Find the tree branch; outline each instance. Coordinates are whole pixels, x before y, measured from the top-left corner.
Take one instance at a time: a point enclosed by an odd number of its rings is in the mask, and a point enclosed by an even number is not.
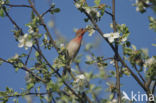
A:
[[[106,41],[114,52],[116,54],[117,54],[119,60],[124,67],[126,67],[131,74],[132,76],[143,89],[147,92],[148,90],[136,75],[128,66],[122,59],[118,53],[117,52],[115,48],[112,44],[112,43],[109,42],[108,39],[103,36],[103,34],[104,34],[96,23],[94,19],[82,8],[83,12],[90,20],[94,26],[96,30],[97,30],[104,40],[106,40]],[[75,1],[77,0],[73,0]]]
[[[67,88],[77,97],[81,100],[84,100],[82,99],[81,98],[68,84],[62,79],[63,78],[62,77],[58,71],[54,69],[45,57],[42,52],[42,51],[39,50],[35,47],[34,47],[37,52],[38,50],[38,52],[42,57],[49,67],[57,74],[59,78],[61,78],[63,83],[64,83]]]
[[[144,83],[146,82],[138,70],[137,66],[135,64],[134,68],[138,74],[140,78],[141,78]]]
[[[42,17],[48,13],[49,12],[50,12],[53,7],[51,6],[50,8],[41,14],[41,18]]]
[[[26,60],[24,64],[27,65],[29,59],[32,51],[32,46],[29,52]]]
[[[120,86],[120,72],[118,64],[118,44],[119,43],[115,42],[115,51],[116,49],[115,56],[115,61],[116,75],[116,83],[117,93],[118,103],[121,103],[121,99]],[[116,24],[115,15],[115,0],[112,0],[112,15],[113,27],[113,31],[116,32],[117,32]]]
[[[59,48],[56,46],[55,42],[52,37],[45,23],[44,22],[44,21],[42,17],[35,8],[32,2],[30,1],[32,0],[28,0],[31,8],[32,8],[33,12],[38,16],[41,21],[41,24],[44,28],[47,33],[46,33],[48,37],[49,37],[51,42],[56,50],[57,51],[59,51]]]
[[[43,83],[47,83],[47,81],[42,79],[42,78],[38,76],[34,73],[27,67],[23,64],[23,68],[22,66],[21,69],[28,72],[29,73],[38,80],[42,81]],[[4,59],[0,58],[0,60],[2,60],[4,62],[8,63],[12,65],[14,65],[14,63],[12,62],[10,62]]]
[[[32,8],[28,5],[22,5],[24,4],[19,5],[9,4],[3,4],[10,7],[23,7]]]
[[[22,30],[12,18],[7,11],[4,5],[3,7],[2,7],[6,15],[9,19],[13,25],[15,25],[16,28],[21,31],[21,34],[24,35],[23,31]]]

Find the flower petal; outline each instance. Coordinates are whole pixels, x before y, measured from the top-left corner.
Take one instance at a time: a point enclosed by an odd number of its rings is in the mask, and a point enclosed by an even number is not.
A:
[[[113,43],[114,42],[114,38],[110,37],[108,39],[110,43]]]
[[[22,43],[21,41],[18,45],[19,48],[22,48],[24,45],[23,41]]]
[[[114,33],[113,34],[113,38],[119,38],[120,36],[118,32]]]
[[[31,40],[29,41],[27,41],[25,45],[27,47],[32,47],[33,44]]]
[[[109,33],[107,33],[102,35],[105,37],[110,37],[112,35]]]

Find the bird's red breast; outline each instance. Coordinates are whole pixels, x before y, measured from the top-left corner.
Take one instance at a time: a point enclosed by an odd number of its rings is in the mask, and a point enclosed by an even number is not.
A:
[[[67,46],[68,53],[70,58],[73,59],[77,54],[80,48],[82,39],[84,34],[86,31],[86,30],[82,28],[80,29],[76,32],[76,37],[69,42]]]

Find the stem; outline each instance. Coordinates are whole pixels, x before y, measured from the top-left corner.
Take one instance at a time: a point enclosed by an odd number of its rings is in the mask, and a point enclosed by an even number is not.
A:
[[[118,103],[121,103],[121,99],[120,86],[120,72],[118,64],[118,44],[119,43],[115,42],[115,47],[116,51],[115,56],[115,61],[116,75],[116,85],[117,91]],[[116,32],[117,32],[116,24],[115,15],[115,0],[112,0],[112,15],[113,27],[113,31]]]
[[[2,7],[6,15],[9,19],[13,25],[15,25],[16,28],[21,31],[21,34],[24,35],[23,31],[22,30],[17,24],[11,17],[7,11],[4,5],[3,7]]]
[[[29,52],[26,60],[24,64],[27,65],[29,59],[32,51],[32,46]]]
[[[119,69],[118,62],[119,61],[115,60],[115,64],[116,72],[116,83],[117,93],[118,99],[118,103],[121,103],[121,99],[120,86],[120,73]]]
[[[3,4],[10,7],[25,7],[32,8],[28,5],[19,5],[7,4]]]
[[[141,78],[144,83],[146,82],[138,70],[137,66],[135,64],[134,68],[138,74],[140,78]]]

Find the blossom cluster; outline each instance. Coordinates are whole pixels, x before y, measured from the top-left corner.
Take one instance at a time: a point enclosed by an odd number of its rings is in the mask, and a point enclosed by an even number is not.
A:
[[[22,36],[19,36],[18,40],[19,42],[18,47],[22,48],[23,46],[26,50],[30,47],[32,47],[33,43],[33,42],[29,37],[27,33]]]
[[[127,37],[122,38],[120,35],[120,33],[116,32],[114,33],[107,33],[102,35],[106,38],[107,38],[110,43],[112,43],[116,40],[114,39],[120,38],[121,40],[121,42],[123,42],[127,41]]]
[[[86,87],[88,86],[88,82],[86,78],[83,74],[79,74],[81,75],[77,75],[75,80],[73,84],[74,85],[74,89],[78,92],[84,92]]]
[[[90,7],[86,5],[82,5],[84,4],[80,2],[76,2],[75,4],[76,8],[80,9],[84,9],[86,12],[87,13],[97,21],[101,16],[99,11],[94,7]]]
[[[140,0],[136,0],[135,7],[136,5],[136,11],[141,12],[142,13],[146,11],[147,5],[151,2],[148,0],[142,0],[144,1]]]

